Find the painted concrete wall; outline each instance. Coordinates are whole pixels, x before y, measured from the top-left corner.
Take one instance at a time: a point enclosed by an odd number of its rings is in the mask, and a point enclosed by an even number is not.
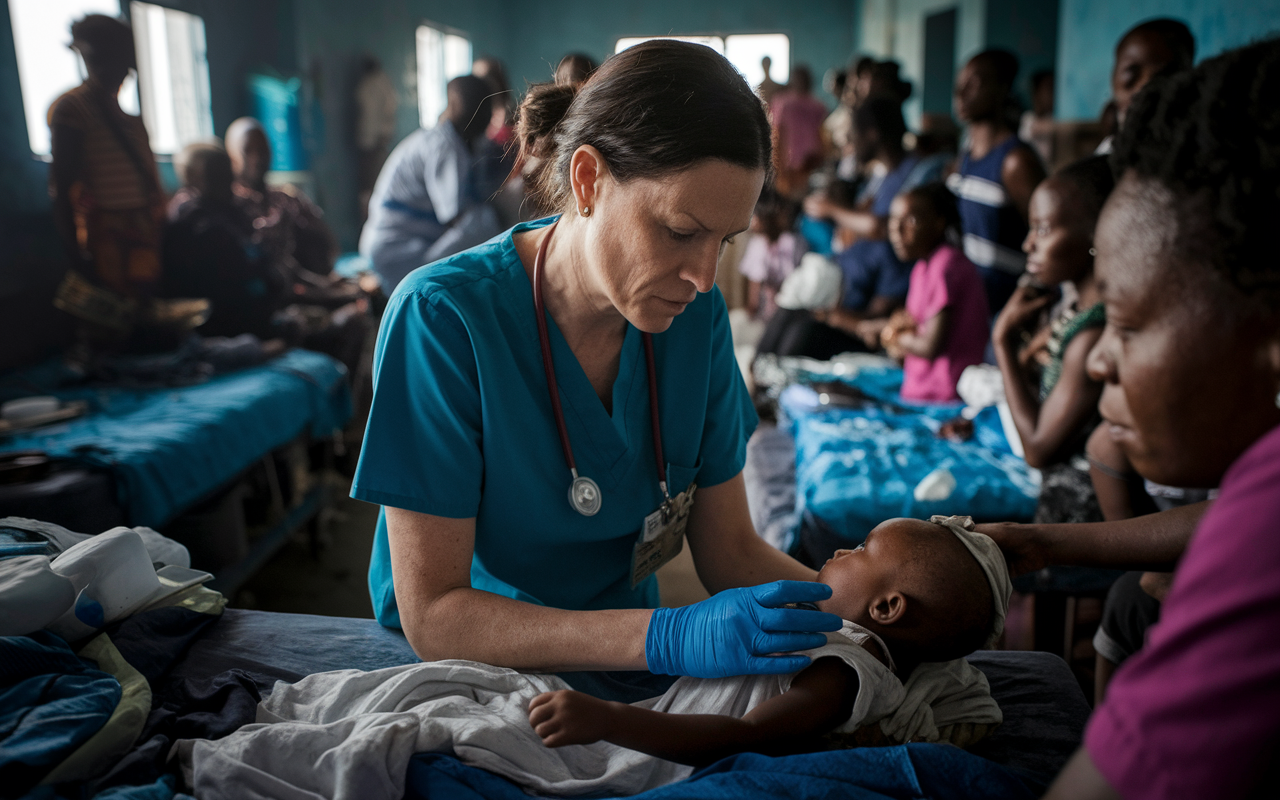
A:
[[[354,90],[361,58],[367,54],[376,57],[395,85],[400,97],[395,142],[418,127],[415,30],[424,21],[464,31],[472,40],[475,54],[506,52],[509,28],[501,0],[474,0],[464,3],[435,0],[304,0],[298,3],[295,17],[298,67],[304,79],[304,111],[311,128],[307,133],[316,200],[321,204],[344,249],[354,249],[360,232],[356,192],[356,170]]]
[[[1113,48],[1125,31],[1143,20],[1159,16],[1174,17],[1188,24],[1197,39],[1197,61],[1267,36],[1280,34],[1280,0],[1085,0],[1060,0],[1061,6],[1058,40],[1059,67],[1056,86],[1058,119],[1094,119],[1110,96],[1110,75],[1113,59]]]
[[[901,76],[913,83],[913,94],[904,106],[908,124],[913,126],[918,124],[922,107],[925,52],[925,17],[950,8],[957,8],[956,43],[955,52],[957,72],[966,60],[985,46],[988,3],[995,0],[860,0],[860,38],[855,48],[874,57],[897,60],[901,66]]]
[[[618,37],[678,34],[719,34],[783,32],[791,37],[792,63],[808,63],[818,80],[828,68],[843,66],[853,53],[854,0],[808,0],[802,3],[781,3],[776,0],[719,0],[703,2],[696,0],[616,0],[604,4],[595,0],[560,0],[553,4],[554,11],[541,11],[523,0],[506,0],[512,26],[507,60],[517,84],[548,80],[561,57],[569,51],[583,50],[599,61],[612,54]]]

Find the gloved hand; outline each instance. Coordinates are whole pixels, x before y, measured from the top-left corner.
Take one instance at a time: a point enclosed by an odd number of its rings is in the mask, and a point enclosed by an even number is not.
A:
[[[655,673],[710,678],[752,674],[786,674],[806,668],[812,660],[807,656],[771,654],[816,648],[826,644],[826,637],[816,631],[834,631],[842,628],[842,621],[837,615],[811,610],[781,608],[786,604],[823,600],[831,597],[831,588],[823,583],[798,581],[779,581],[759,586],[726,590],[704,601],[680,608],[659,608],[654,611],[647,631],[645,652],[648,668]]]

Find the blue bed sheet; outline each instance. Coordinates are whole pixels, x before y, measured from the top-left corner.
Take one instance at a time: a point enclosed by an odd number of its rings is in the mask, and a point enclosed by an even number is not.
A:
[[[818,404],[815,391],[797,384],[784,391],[780,401],[795,439],[796,518],[804,529],[823,541],[820,546],[807,548],[815,559],[827,557],[817,550],[855,545],[878,523],[893,517],[927,518],[934,514],[966,514],[981,520],[1026,521],[1034,516],[1039,490],[1038,475],[1010,451],[995,408],[984,409],[974,420],[975,434],[968,442],[953,442],[936,436],[943,421],[959,414],[960,405],[927,406],[903,403],[895,397],[901,381],[901,370],[864,370],[847,382],[875,401],[854,408]],[[949,471],[957,481],[953,492],[944,500],[916,501],[915,488],[929,474],[943,467]],[[791,550],[801,547],[800,536],[792,536]]]
[[[42,372],[33,370],[22,380],[27,392],[54,394],[65,400],[87,400],[91,413],[67,423],[16,435],[0,443],[0,450],[40,449],[52,456],[112,471],[129,524],[158,527],[227,482],[272,449],[307,431],[314,436],[327,436],[343,426],[352,414],[350,391],[342,364],[321,353],[295,350],[263,365],[223,375],[194,386],[144,390],[102,387],[59,390],[31,379]]]
[[[674,800],[678,799],[723,800],[752,797],[790,798],[795,800],[837,797],[853,800],[967,800],[974,797],[989,800],[1028,800],[1039,795],[1009,769],[951,746],[932,744],[912,744],[887,748],[864,748],[775,758],[749,753],[727,758],[701,770],[684,781],[632,796],[636,800]],[[446,797],[458,800],[520,800],[529,796],[508,780],[439,754],[419,754],[411,762],[406,777],[406,800]]]

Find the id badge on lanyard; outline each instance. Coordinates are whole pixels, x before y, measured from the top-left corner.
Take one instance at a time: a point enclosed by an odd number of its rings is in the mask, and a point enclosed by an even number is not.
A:
[[[686,490],[663,502],[657,510],[646,516],[638,539],[634,547],[631,568],[631,588],[633,589],[680,553],[683,548],[685,534],[697,484],[690,484]]]

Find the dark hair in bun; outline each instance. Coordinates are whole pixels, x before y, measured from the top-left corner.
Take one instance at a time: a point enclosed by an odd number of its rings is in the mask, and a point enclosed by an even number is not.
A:
[[[761,101],[727,60],[704,45],[667,40],[651,40],[612,56],[580,86],[532,85],[520,106],[516,135],[523,156],[542,160],[530,187],[545,207],[558,210],[569,204],[569,164],[573,153],[584,144],[600,150],[613,176],[622,183],[635,178],[651,178],[678,171],[706,159],[718,159],[751,169],[769,169],[771,158],[770,127]]]

